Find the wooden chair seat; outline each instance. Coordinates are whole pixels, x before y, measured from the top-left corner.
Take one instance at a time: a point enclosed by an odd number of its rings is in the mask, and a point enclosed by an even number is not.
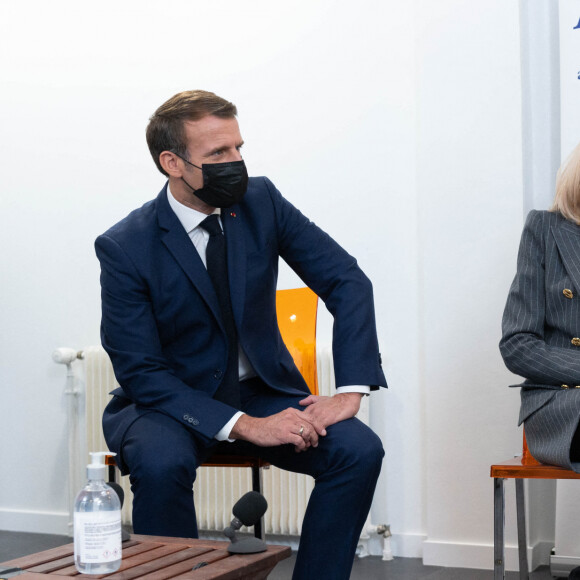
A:
[[[540,463],[532,458],[532,461],[528,461],[522,456],[517,457],[491,466],[490,474],[493,478],[516,479],[580,479],[580,473],[560,467]]]

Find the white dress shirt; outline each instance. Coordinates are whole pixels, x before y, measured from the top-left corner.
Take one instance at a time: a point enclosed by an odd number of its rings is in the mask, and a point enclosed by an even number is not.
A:
[[[171,192],[168,184],[167,193],[168,201],[170,206],[183,226],[196,249],[203,263],[206,268],[206,249],[209,238],[209,233],[204,229],[199,227],[201,222],[208,216],[177,201]],[[257,375],[241,346],[238,342],[239,380],[242,381]],[[233,427],[243,412],[238,411],[214,437],[220,441],[234,441],[228,437]],[[368,395],[371,387],[362,385],[351,385],[337,388],[337,393],[357,392]],[[217,208],[212,212],[220,216],[221,212],[220,208]],[[219,218],[221,228],[221,217],[220,220]]]

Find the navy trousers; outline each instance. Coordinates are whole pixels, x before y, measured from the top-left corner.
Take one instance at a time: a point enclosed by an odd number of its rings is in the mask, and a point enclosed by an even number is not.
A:
[[[357,419],[353,418],[328,427],[326,436],[320,438],[318,447],[297,454],[292,445],[264,448],[242,441],[226,444],[228,453],[248,454],[258,456],[285,470],[311,475],[315,480],[315,487],[310,498],[304,520],[293,580],[340,580],[349,578],[359,537],[369,511],[384,455],[382,444],[376,434]],[[141,417],[127,431],[122,448],[123,459],[130,471],[130,479],[134,495],[133,510],[133,525],[135,533],[179,537],[198,537],[192,490],[197,468],[215,448],[172,419],[158,412],[152,412]],[[291,407],[302,409],[298,403],[304,396],[287,396],[274,392],[257,379],[241,382],[242,409],[252,416],[265,417]]]

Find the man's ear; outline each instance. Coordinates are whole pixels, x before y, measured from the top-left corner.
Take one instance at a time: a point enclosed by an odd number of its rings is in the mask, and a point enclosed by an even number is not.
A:
[[[183,162],[178,156],[173,153],[169,151],[164,151],[159,155],[159,160],[160,164],[169,176],[174,177],[180,178],[183,174]]]

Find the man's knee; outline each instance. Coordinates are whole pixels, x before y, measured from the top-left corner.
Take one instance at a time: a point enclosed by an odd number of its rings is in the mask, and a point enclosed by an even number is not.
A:
[[[367,428],[364,434],[359,441],[359,444],[356,450],[360,465],[364,468],[371,470],[380,469],[385,453],[381,440],[370,428]]]
[[[374,471],[381,466],[385,454],[381,440],[370,428],[356,419],[352,419],[344,422],[339,428],[342,432],[338,438],[337,443],[344,458],[346,463],[361,470]]]
[[[153,488],[164,487],[170,488],[176,485],[191,488],[195,479],[196,466],[194,457],[188,457],[184,454],[165,453],[160,455],[156,454],[146,454],[130,468],[131,481],[135,484],[142,485]]]
[[[197,456],[197,448],[193,440],[186,436],[171,423],[163,424],[164,418],[150,426],[147,421],[148,417],[144,417],[135,428],[130,429],[123,444],[122,451],[122,456],[131,476],[131,481],[137,483],[145,483],[154,487],[161,485],[171,486],[174,482],[178,482],[182,485],[192,485],[194,480],[198,461]],[[151,433],[157,435],[152,438]]]
[[[375,457],[382,461],[385,454],[385,452],[380,438],[369,428],[367,428],[365,447],[365,452],[368,453],[369,457]]]

